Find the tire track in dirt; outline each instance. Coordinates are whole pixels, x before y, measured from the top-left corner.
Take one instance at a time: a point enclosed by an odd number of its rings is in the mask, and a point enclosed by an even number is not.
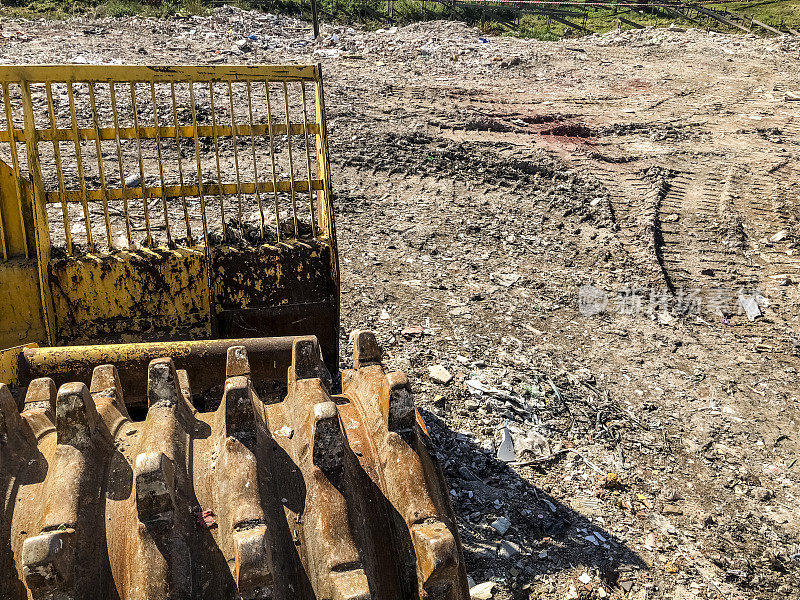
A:
[[[753,261],[762,266],[761,286],[766,290],[776,286],[796,282],[800,279],[800,258],[795,247],[798,237],[798,223],[800,219],[797,182],[800,178],[796,160],[778,161],[772,168],[763,168],[757,171],[749,168],[740,172],[735,182],[734,200],[736,209],[745,219],[749,250]]]
[[[655,234],[662,266],[669,285],[677,293],[699,290],[705,295],[712,295],[720,289],[730,293],[738,289],[753,287],[759,279],[757,270],[745,256],[739,216],[731,207],[731,183],[735,177],[736,167],[722,164],[716,160],[697,157],[692,163],[678,166],[677,173],[668,184],[668,190],[659,207]]]
[[[659,200],[659,189],[651,180],[645,177],[648,168],[640,164],[636,169],[629,165],[607,165],[589,156],[573,153],[568,159],[583,173],[598,180],[606,191],[611,215],[617,227],[616,235],[622,249],[637,265],[640,272],[644,273],[651,285],[658,287],[664,285],[664,279],[661,267],[653,251],[653,243],[643,245],[643,241],[653,237],[648,234]]]

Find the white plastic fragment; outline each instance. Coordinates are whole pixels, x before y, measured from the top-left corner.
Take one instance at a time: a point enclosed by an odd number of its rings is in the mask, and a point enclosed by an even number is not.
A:
[[[516,454],[514,449],[514,445],[511,433],[506,425],[504,425],[501,430],[502,439],[497,451],[497,459],[507,463],[516,461]]]

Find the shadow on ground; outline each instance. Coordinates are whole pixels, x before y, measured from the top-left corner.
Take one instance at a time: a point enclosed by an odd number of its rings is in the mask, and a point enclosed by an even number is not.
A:
[[[591,575],[594,585],[599,580],[608,591],[619,588],[628,589],[636,577],[636,571],[647,568],[642,559],[622,541],[606,530],[602,518],[591,520],[529,482],[513,469],[479,446],[466,435],[452,431],[441,418],[428,411],[422,411],[438,456],[448,482],[463,544],[468,572],[476,583],[490,579],[496,580],[516,597],[527,598],[526,584],[534,579],[551,580],[550,575],[580,567]],[[511,525],[505,533],[501,533],[491,525],[500,517],[506,517]],[[582,583],[575,581],[576,590],[580,590]]]

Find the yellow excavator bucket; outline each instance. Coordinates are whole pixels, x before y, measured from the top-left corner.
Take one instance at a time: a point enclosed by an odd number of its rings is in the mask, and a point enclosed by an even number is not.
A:
[[[405,375],[385,372],[375,335],[364,331],[354,333],[353,368],[339,374],[339,277],[320,66],[68,66],[0,66],[0,490],[6,499],[0,514],[0,599],[74,599],[418,599],[465,600],[469,595],[461,547],[448,492]]]
[[[327,356],[337,356],[338,322],[338,276],[320,70],[317,66],[166,67],[80,66],[0,66],[3,103],[0,131],[0,235],[2,298],[0,305],[0,348],[31,342],[47,345],[282,335],[300,329],[318,336]]]

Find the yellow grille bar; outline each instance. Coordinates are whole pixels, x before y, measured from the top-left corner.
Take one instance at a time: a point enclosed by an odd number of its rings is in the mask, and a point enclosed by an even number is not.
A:
[[[319,70],[317,65],[232,65],[194,66],[172,65],[147,66],[139,65],[7,65],[0,68],[0,84],[24,81],[31,83],[40,83],[61,81],[74,82],[112,83],[125,82],[159,82],[170,83],[174,82],[243,81],[302,81],[315,82],[319,81]]]
[[[333,238],[320,68],[315,66],[185,66],[25,65],[0,67],[0,88],[4,117],[0,114],[0,159],[6,157],[18,179],[29,178],[27,203],[40,203],[37,243],[62,248],[67,255],[159,246],[192,247],[199,243],[242,241],[265,243],[309,237]],[[0,256],[8,258],[4,214],[0,216]]]

